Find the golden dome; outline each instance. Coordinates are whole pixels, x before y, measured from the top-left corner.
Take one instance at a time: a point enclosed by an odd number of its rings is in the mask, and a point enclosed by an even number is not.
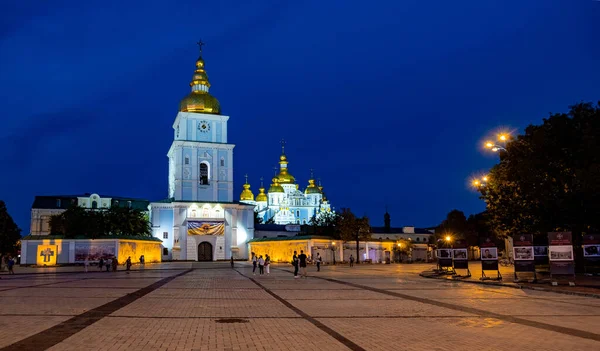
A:
[[[279,184],[279,180],[278,177],[274,177],[272,180],[273,183],[271,185],[268,192],[271,193],[283,193],[284,191],[283,187]]]
[[[211,95],[207,93],[199,92],[192,92],[187,96],[180,102],[179,111],[184,112],[202,113],[213,114],[220,114],[220,105],[217,99]]]
[[[240,201],[253,201],[254,199],[254,195],[250,189],[250,184],[246,183],[247,184],[243,184],[243,186],[244,190],[242,192],[240,196]]]
[[[209,94],[210,83],[206,72],[204,69],[204,59],[200,56],[196,62],[196,69],[189,86],[192,88],[192,92],[180,101],[179,111],[184,112],[216,114],[220,114],[220,104],[216,98]]]
[[[317,194],[321,193],[320,189],[315,185],[315,180],[313,179],[309,179],[309,184],[307,188],[305,190],[305,194]]]
[[[267,202],[267,196],[265,193],[265,188],[261,186],[259,189],[259,193],[256,197],[256,201],[259,202]]]

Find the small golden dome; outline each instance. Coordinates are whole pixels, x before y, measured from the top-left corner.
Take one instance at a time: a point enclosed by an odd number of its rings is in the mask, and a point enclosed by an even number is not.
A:
[[[253,201],[254,199],[254,195],[250,189],[250,184],[246,183],[247,184],[243,184],[243,186],[244,190],[242,192],[240,196],[240,201]]]
[[[321,193],[320,189],[315,185],[315,180],[313,179],[309,179],[309,184],[307,188],[305,190],[305,194],[317,194]]]
[[[283,187],[279,184],[279,179],[276,177],[275,176],[272,180],[273,182],[270,187],[268,192],[271,193],[283,193],[284,191]]]
[[[267,202],[267,196],[265,193],[265,189],[264,187],[260,187],[259,189],[259,193],[256,197],[256,201],[259,202]]]

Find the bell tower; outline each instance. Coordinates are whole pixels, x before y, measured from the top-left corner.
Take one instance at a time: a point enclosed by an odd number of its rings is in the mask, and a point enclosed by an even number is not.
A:
[[[168,152],[169,164],[169,197],[176,201],[194,201],[233,202],[233,149],[235,145],[227,143],[227,126],[228,116],[221,115],[221,108],[217,99],[208,92],[211,86],[206,71],[202,51],[203,42],[199,41],[200,54],[195,64],[195,69],[190,84],[191,92],[180,101],[179,111],[173,124],[174,134],[174,140]]]

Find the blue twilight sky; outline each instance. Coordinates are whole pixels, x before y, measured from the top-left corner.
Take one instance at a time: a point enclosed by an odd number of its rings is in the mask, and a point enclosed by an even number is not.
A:
[[[590,0],[340,1],[8,1],[0,2],[0,199],[5,200],[11,214],[27,235],[29,228],[29,212],[34,196],[93,192],[158,200],[167,197],[167,152],[173,136],[171,127],[181,98],[187,94],[198,51],[195,42],[202,37],[212,94],[220,100],[223,114],[229,115],[229,141],[235,144],[235,199],[242,190],[243,176],[247,172],[256,194],[261,175],[270,180],[280,152],[279,139],[286,138],[291,172],[305,188],[311,167],[315,169],[334,208],[349,207],[359,215],[368,214],[373,225],[382,225],[386,203],[394,225],[436,226],[452,208],[471,214],[485,209],[475,193],[468,189],[467,177],[490,168],[496,159],[477,148],[485,135],[502,125],[521,132],[528,123],[539,123],[548,113],[565,111],[573,102],[600,100],[600,2]]]

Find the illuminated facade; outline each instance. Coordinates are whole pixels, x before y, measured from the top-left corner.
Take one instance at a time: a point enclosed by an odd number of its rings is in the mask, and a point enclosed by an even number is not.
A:
[[[173,124],[173,142],[167,154],[169,162],[168,188],[169,198],[165,200],[151,203],[151,225],[153,236],[163,241],[163,259],[212,261],[229,259],[232,255],[237,259],[248,258],[247,241],[253,238],[254,222],[253,206],[243,203],[233,202],[233,150],[235,145],[228,143],[228,117],[220,114],[221,110],[218,100],[209,93],[210,84],[204,66],[204,61],[201,55],[196,62],[196,68],[190,83],[191,91],[180,103],[179,111]]]
[[[255,210],[264,223],[285,224],[309,224],[311,220],[332,211],[331,207],[324,193],[321,184],[316,184],[312,171],[307,187],[301,192],[294,176],[289,173],[288,164],[289,163],[283,146],[282,147],[282,153],[279,159],[280,170],[278,174],[273,178],[267,194],[261,180],[261,185],[259,189],[259,193],[255,198],[246,179],[246,184],[243,185],[243,190],[240,196],[240,202],[250,204],[255,206]]]

